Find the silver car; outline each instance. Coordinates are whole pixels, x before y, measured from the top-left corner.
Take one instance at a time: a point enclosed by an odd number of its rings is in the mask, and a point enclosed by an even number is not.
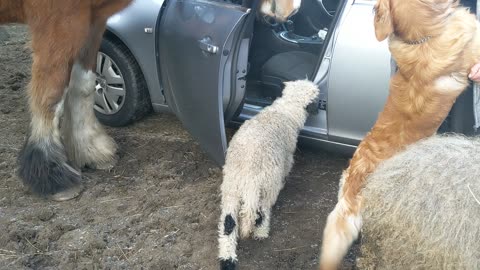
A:
[[[351,153],[373,125],[387,97],[389,79],[395,68],[386,43],[375,40],[373,25],[373,1],[359,0],[303,0],[300,10],[288,21],[280,23],[256,15],[256,0],[233,1],[213,0],[136,0],[129,8],[110,18],[97,61],[97,91],[95,108],[98,117],[105,125],[122,126],[139,119],[152,110],[156,112],[172,111],[217,164],[223,165],[227,146],[225,124],[239,124],[252,117],[281,94],[284,81],[308,78],[315,81],[321,89],[321,98],[310,110],[310,115],[301,134],[301,142],[339,152]],[[457,101],[441,130],[469,133],[473,130],[473,106],[472,89],[468,89]],[[475,10],[475,1],[463,1]]]

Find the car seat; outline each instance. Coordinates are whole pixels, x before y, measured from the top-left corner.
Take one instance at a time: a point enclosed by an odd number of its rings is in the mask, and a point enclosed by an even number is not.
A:
[[[264,64],[261,71],[261,79],[263,84],[276,94],[276,96],[280,96],[283,88],[283,82],[296,80],[299,79],[312,79],[312,73],[317,62],[318,57],[311,53],[300,51],[289,51],[274,55],[268,60]]]

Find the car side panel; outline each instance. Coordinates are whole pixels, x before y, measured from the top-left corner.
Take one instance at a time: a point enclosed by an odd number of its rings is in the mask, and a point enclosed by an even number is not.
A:
[[[134,0],[132,4],[124,10],[110,17],[107,23],[107,30],[120,39],[129,49],[137,61],[144,75],[150,93],[150,97],[154,108],[157,111],[167,108],[159,77],[159,68],[157,64],[157,55],[155,44],[156,39],[155,37],[157,20],[164,0]]]
[[[247,37],[251,35],[250,28],[245,28],[247,19],[254,18],[250,9],[241,6],[228,3],[209,0],[168,0],[160,21],[158,49],[161,56],[160,63],[162,83],[165,88],[165,93],[169,106],[192,136],[198,141],[201,146],[218,165],[224,165],[227,146],[225,130],[225,105],[235,111],[243,98],[243,93],[236,94],[236,87],[232,83],[233,77],[236,73],[235,60],[242,46],[237,46]],[[243,53],[248,49],[248,42],[246,42]]]
[[[327,107],[328,134],[329,140],[346,144],[357,145],[371,128],[378,117],[378,113],[382,110],[388,94],[388,89],[391,72],[391,58],[387,41],[379,42],[375,38],[373,22],[373,5],[375,1],[357,1],[349,9],[343,22],[339,25],[338,38],[335,43],[329,78],[328,98]]]

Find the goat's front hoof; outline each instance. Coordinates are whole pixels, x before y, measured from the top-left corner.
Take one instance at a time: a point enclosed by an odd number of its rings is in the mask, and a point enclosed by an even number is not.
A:
[[[51,200],[59,202],[66,201],[73,199],[77,197],[81,194],[84,189],[84,186],[81,184],[78,185],[73,187],[66,190],[61,191],[54,194],[50,195],[50,198]]]

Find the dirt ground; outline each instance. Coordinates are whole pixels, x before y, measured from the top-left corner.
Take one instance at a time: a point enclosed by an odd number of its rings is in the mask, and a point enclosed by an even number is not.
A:
[[[221,170],[207,157],[174,116],[166,114],[156,114],[125,128],[107,128],[119,145],[119,163],[110,171],[84,171],[83,176],[86,188],[82,195],[71,201],[58,203],[36,197],[23,187],[16,175],[16,157],[25,139],[29,120],[25,93],[30,74],[31,60],[27,42],[28,34],[22,26],[0,27],[0,230],[0,269],[217,269],[217,221],[219,217],[219,187],[221,183]],[[322,231],[326,217],[336,201],[337,184],[341,171],[347,164],[346,157],[301,148],[296,154],[296,164],[274,209],[270,238],[263,241],[247,240],[239,242],[239,269],[316,269]],[[354,256],[352,251],[344,263],[344,269],[354,269]]]

